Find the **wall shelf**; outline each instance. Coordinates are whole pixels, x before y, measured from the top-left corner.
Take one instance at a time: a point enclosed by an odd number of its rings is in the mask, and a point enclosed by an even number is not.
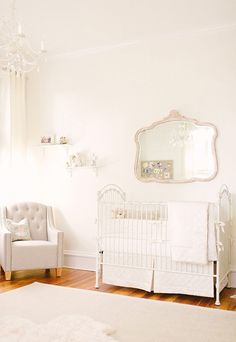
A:
[[[97,177],[98,173],[98,168],[100,167],[96,166],[89,166],[86,165],[82,166],[76,166],[66,167],[66,169],[70,174],[72,176],[73,171],[77,169],[79,170],[80,169],[85,169],[94,171],[94,172],[96,175]]]
[[[42,143],[37,145],[36,146],[36,147],[41,148],[43,152],[44,157],[45,155],[45,151],[51,149],[55,148],[59,149],[58,148],[63,150],[66,151],[66,155],[68,155],[70,147],[73,145],[68,143],[67,144],[53,143]]]
[[[64,148],[72,146],[72,145],[68,143],[64,144],[56,143],[42,143],[36,146],[39,147],[45,148],[52,147],[57,147],[59,146]]]
[[[46,150],[57,148],[65,151],[68,159],[69,156],[70,157],[69,153],[70,151],[70,147],[73,145],[69,143],[64,144],[56,143],[41,143],[35,146],[43,150],[43,156],[45,156]],[[73,165],[73,163],[72,162],[72,166],[66,166],[65,167],[71,177],[75,169],[80,170],[91,170],[96,174],[94,175],[98,176],[98,168],[101,166],[93,165]],[[83,163],[90,162],[85,159],[85,160],[81,162]],[[65,164],[69,164],[70,165],[71,161],[71,160]],[[71,156],[76,156],[76,154],[72,155]],[[79,162],[78,160],[75,162]]]

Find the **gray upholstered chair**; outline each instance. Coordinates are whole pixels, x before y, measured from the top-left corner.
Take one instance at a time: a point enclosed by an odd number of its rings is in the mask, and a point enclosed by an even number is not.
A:
[[[17,203],[13,205],[2,208],[2,222],[0,232],[0,264],[5,273],[6,280],[10,280],[12,271],[20,270],[39,269],[47,269],[56,268],[56,276],[61,276],[61,274],[63,263],[63,233],[54,227],[52,211],[51,207],[46,206],[38,203],[28,202],[23,203]],[[7,228],[7,221],[11,220],[15,222],[18,222],[25,218],[27,219],[30,231],[31,240],[17,241],[12,241],[12,233]]]

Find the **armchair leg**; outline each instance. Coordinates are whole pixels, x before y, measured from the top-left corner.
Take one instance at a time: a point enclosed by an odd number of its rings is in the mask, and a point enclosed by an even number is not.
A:
[[[61,277],[62,272],[62,268],[56,268],[56,277]]]
[[[9,281],[10,279],[11,281],[11,271],[7,271],[6,273],[5,271],[5,280]]]

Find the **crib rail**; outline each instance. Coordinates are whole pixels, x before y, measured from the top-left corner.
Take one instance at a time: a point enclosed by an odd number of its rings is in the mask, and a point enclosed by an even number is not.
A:
[[[204,275],[213,276],[213,268],[211,264],[201,265],[172,261],[171,254],[170,238],[168,235],[167,223],[168,217],[168,207],[167,203],[159,203],[121,202],[114,202],[100,201],[98,210],[99,214],[98,221],[99,232],[98,241],[99,250],[102,255],[102,259],[99,264],[114,266],[147,269],[151,269],[163,272],[200,274]]]
[[[105,202],[101,201],[99,205],[99,217],[98,222],[99,228],[99,248],[103,253],[103,264],[131,267],[149,268],[153,268],[153,256],[157,254],[159,248],[159,254],[164,253],[160,248],[161,243],[168,240],[166,227],[167,209],[166,204],[157,204],[130,202]]]

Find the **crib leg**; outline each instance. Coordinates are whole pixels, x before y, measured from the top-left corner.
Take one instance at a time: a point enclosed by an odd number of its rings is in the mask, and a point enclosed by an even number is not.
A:
[[[99,286],[99,262],[100,256],[98,252],[96,259],[96,273],[95,288],[97,288],[98,290]]]
[[[215,305],[220,306],[221,304],[219,298],[216,297]]]
[[[219,306],[220,304],[220,298],[219,283],[219,279],[217,276],[216,285],[216,298],[215,305]]]

